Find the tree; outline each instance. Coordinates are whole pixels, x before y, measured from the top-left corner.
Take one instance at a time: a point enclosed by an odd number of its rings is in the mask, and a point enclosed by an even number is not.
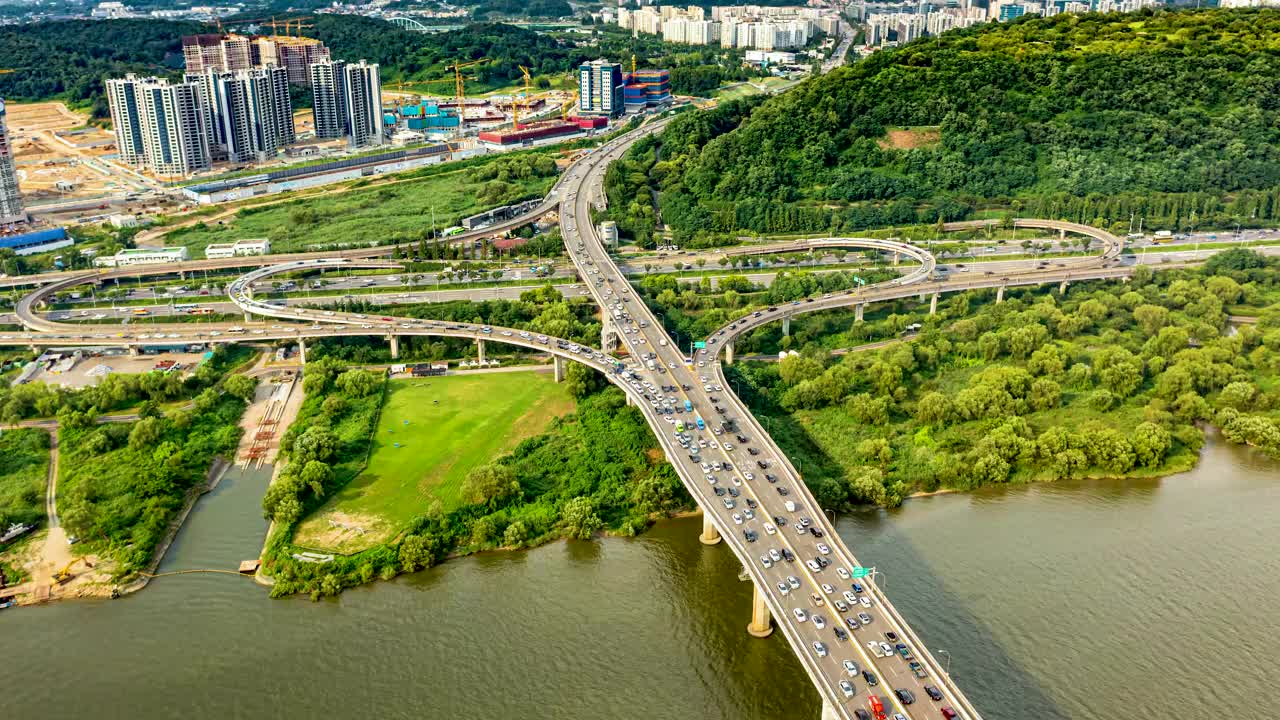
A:
[[[1228,384],[1221,392],[1218,399],[1220,405],[1238,410],[1247,410],[1252,404],[1253,400],[1257,393],[1257,389],[1252,383],[1241,381]]]
[[[326,463],[314,460],[306,464],[298,474],[300,482],[309,487],[317,499],[325,496],[324,487],[332,479],[332,468]]]
[[[1172,440],[1170,435],[1167,431],[1151,422],[1145,422],[1138,425],[1129,438],[1140,465],[1150,468],[1159,465],[1172,445]]]
[[[943,393],[932,391],[923,396],[918,402],[915,417],[918,422],[928,425],[945,425],[951,418],[953,411],[952,403]]]
[[[570,538],[582,540],[590,539],[596,531],[603,527],[603,521],[595,514],[593,506],[589,498],[585,497],[578,497],[570,500],[565,504],[561,512],[561,518],[565,533]]]
[[[232,375],[224,380],[224,389],[231,395],[238,397],[246,402],[251,402],[254,398],[258,382],[253,378],[242,375]]]
[[[1133,310],[1133,317],[1146,335],[1153,336],[1169,322],[1169,312],[1167,308],[1157,305],[1145,304],[1137,307]]]
[[[336,385],[339,390],[350,397],[365,397],[375,392],[381,386],[382,376],[371,371],[353,369],[342,373],[336,380]]]
[[[1056,382],[1047,378],[1039,378],[1033,382],[1027,399],[1033,409],[1040,411],[1044,411],[1058,406],[1061,400],[1061,386]]]
[[[491,463],[474,468],[468,473],[462,485],[461,492],[464,499],[473,504],[492,506],[501,500],[514,496],[520,492],[520,487],[513,470],[509,466]]]
[[[528,530],[524,522],[517,520],[508,525],[503,536],[503,546],[511,548],[517,548],[522,546],[528,541]]]
[[[148,417],[136,422],[129,435],[128,446],[134,450],[148,450],[157,444],[163,436],[164,430],[164,420],[154,417]]]
[[[892,449],[888,441],[882,438],[874,438],[862,441],[857,445],[855,453],[862,461],[878,465],[882,471],[887,469],[893,457]]]
[[[404,572],[411,572],[434,565],[436,559],[435,555],[438,547],[438,542],[433,535],[419,535],[415,534],[407,536],[402,542],[398,550],[398,557],[401,568]]]
[[[338,437],[327,427],[316,425],[312,425],[305,430],[293,443],[290,455],[292,462],[305,467],[307,463],[313,461],[328,462],[334,457],[339,445]]]

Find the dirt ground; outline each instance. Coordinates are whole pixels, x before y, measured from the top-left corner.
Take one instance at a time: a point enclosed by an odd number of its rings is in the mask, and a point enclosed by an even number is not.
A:
[[[882,147],[898,149],[911,149],[919,147],[926,147],[940,142],[940,131],[928,128],[920,128],[916,129],[889,129],[886,138],[878,142]]]
[[[241,420],[241,426],[244,431],[236,455],[238,465],[245,467],[252,463],[256,466],[273,464],[279,451],[280,438],[296,417],[302,404],[303,394],[295,371],[281,370],[262,378],[257,388],[254,401],[247,409]],[[249,454],[259,442],[266,452],[260,459],[251,461]],[[274,422],[264,425],[262,421],[269,411]],[[271,433],[270,437],[258,438],[259,433]],[[283,408],[277,406],[277,402],[284,402]]]
[[[83,387],[98,383],[98,377],[88,375],[89,371],[100,365],[105,365],[111,369],[113,373],[143,373],[151,371],[160,361],[169,360],[183,364],[183,372],[191,369],[200,362],[202,356],[198,353],[163,353],[154,355],[143,355],[135,357],[127,355],[84,356],[67,372],[56,374],[43,370],[36,373],[32,380],[70,388]]]
[[[7,124],[11,132],[24,132],[38,130],[50,131],[72,129],[83,125],[89,121],[88,113],[79,113],[69,110],[63,102],[40,102],[38,103],[6,103]]]
[[[7,126],[12,137],[20,188],[29,200],[63,198],[94,197],[131,188],[131,184],[116,176],[105,164],[95,167],[88,163],[115,151],[113,134],[98,127],[86,127],[89,115],[72,111],[60,102],[11,103],[6,105]],[[60,182],[72,183],[72,190],[60,190],[55,185]]]

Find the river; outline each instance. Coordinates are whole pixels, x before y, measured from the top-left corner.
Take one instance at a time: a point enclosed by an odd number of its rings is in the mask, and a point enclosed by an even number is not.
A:
[[[818,699],[779,633],[762,642],[746,635],[750,597],[729,551],[698,543],[699,519],[663,523],[640,538],[553,544],[525,552],[484,554],[314,603],[305,599],[271,600],[251,581],[226,575],[184,575],[158,579],[142,592],[117,601],[78,601],[0,612],[0,643],[8,659],[0,702],[6,717],[77,718],[400,718],[715,719],[818,718]],[[1264,720],[1280,650],[1280,619],[1274,611],[1280,591],[1280,465],[1256,453],[1213,440],[1195,471],[1159,480],[1060,483],[918,499],[895,511],[869,511],[839,518],[839,531],[865,564],[879,566],[890,596],[933,649],[950,652],[953,673],[988,720],[1221,717]],[[266,473],[231,473],[195,510],[160,570],[231,567],[256,554],[266,529],[259,508]]]

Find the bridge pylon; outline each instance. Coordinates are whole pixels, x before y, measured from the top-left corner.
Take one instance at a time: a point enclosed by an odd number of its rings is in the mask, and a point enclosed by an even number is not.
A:
[[[703,513],[703,530],[698,539],[705,545],[714,545],[718,544],[722,541],[722,537],[711,519],[711,515],[704,510]]]

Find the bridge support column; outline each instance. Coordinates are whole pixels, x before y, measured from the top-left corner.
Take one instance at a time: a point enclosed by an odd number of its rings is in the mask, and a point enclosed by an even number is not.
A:
[[[133,357],[136,357],[140,355],[140,350],[139,346],[135,345],[128,345],[127,348],[128,354]]]
[[[298,342],[298,346],[299,364],[304,365],[306,364],[306,347],[304,339],[299,338]]]
[[[824,698],[821,716],[821,720],[840,720],[840,716],[829,700]]]
[[[763,593],[759,587],[753,585],[752,619],[747,628],[748,633],[754,637],[761,638],[767,637],[772,633],[771,614]]]
[[[931,298],[930,304],[930,308],[929,315],[935,315],[937,311],[938,302],[940,293],[934,293]]]
[[[630,393],[626,393],[625,398],[626,396],[626,402],[627,406],[635,406],[635,401]]]
[[[248,323],[253,321],[253,318],[251,314],[252,313],[246,312],[244,314],[244,322]]]
[[[1001,286],[997,289],[996,300],[996,304],[1002,303],[1004,299],[1005,287]]]
[[[485,361],[485,343],[483,339],[477,339],[476,341],[477,347],[478,359],[481,363]]]
[[[553,356],[554,378],[557,383],[565,381],[565,374],[564,359],[559,356]]]
[[[1065,229],[1059,229],[1059,240],[1060,242],[1065,241],[1066,231]]]
[[[855,305],[855,322],[862,322],[864,318],[865,303],[862,303]]]
[[[398,359],[400,354],[400,350],[399,335],[389,335],[388,338],[390,345],[390,355],[393,360]]]
[[[1062,281],[1059,287],[1059,291],[1060,295],[1065,295],[1066,292],[1070,284],[1066,281]]]
[[[606,319],[602,322],[601,339],[601,347],[604,352],[608,353],[612,351],[612,335],[606,315]]]
[[[734,343],[731,341],[724,344],[725,352],[725,364],[733,364],[734,360]]]
[[[894,251],[893,256],[893,265],[898,266],[900,262],[900,253]]]
[[[715,545],[721,542],[722,538],[712,521],[710,516],[704,509],[703,514],[703,529],[699,539],[704,545]]]
[[[790,332],[790,324],[791,318],[788,316],[783,318],[782,324],[783,334],[785,336],[789,336]]]

